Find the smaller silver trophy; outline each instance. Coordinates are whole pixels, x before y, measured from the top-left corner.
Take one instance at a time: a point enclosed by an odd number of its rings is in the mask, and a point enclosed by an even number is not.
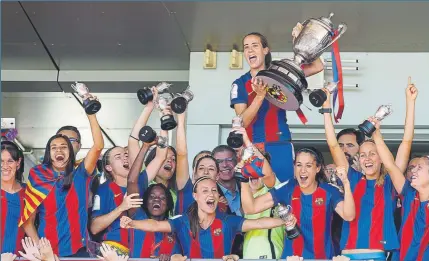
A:
[[[71,88],[73,89],[75,93],[77,93],[79,97],[81,97],[86,114],[91,115],[97,113],[101,108],[101,104],[99,101],[95,100],[90,100],[91,95],[90,94],[88,87],[83,83],[75,82],[75,84],[71,84]]]
[[[289,205],[285,206],[279,203],[277,209],[276,208],[276,213],[280,219],[281,218],[284,221],[291,221],[292,219],[292,207]],[[300,234],[299,230],[297,225],[293,226],[286,226],[286,235],[288,239],[292,240],[298,237]]]
[[[137,95],[140,102],[145,105],[150,101],[152,101],[154,97],[152,92],[150,88],[146,87],[142,88],[144,89],[140,89],[137,91]],[[169,92],[169,88],[172,84],[167,83],[165,82],[161,82],[155,87],[157,90],[159,95],[160,94],[161,94]]]
[[[234,177],[240,181],[243,182],[248,182],[249,179],[243,176],[241,172],[241,170],[246,162],[247,161],[252,157],[255,155],[255,150],[254,152],[253,146],[248,146],[250,147],[247,147],[243,150],[241,159],[239,163],[235,166],[234,171]]]
[[[309,100],[313,106],[317,107],[321,107],[326,100],[327,100],[327,96],[325,92],[321,89],[317,89],[317,90],[312,91],[309,96]],[[337,83],[335,82],[329,82],[325,85],[324,89],[325,88],[332,94],[335,90],[337,87]]]
[[[166,137],[161,136],[157,136],[157,133],[149,126],[146,126],[142,127],[139,133],[139,138],[142,142],[149,143],[150,143],[156,140],[156,145],[161,148],[166,148],[168,145],[168,138]]]
[[[374,116],[378,121],[382,121],[385,118],[393,113],[392,105],[390,104],[388,105],[381,105],[378,109]],[[368,120],[365,120],[363,123],[358,126],[359,130],[361,130],[367,137],[371,137],[373,133],[376,129],[373,123]]]
[[[341,193],[344,193],[344,188],[339,184],[337,175],[336,174],[336,170],[332,168],[327,168],[326,171],[328,172],[329,176],[329,183],[333,186],[337,188]]]
[[[170,93],[169,96],[170,97],[158,96],[157,102],[156,100],[155,103],[156,107],[160,110],[162,115],[160,119],[161,123],[161,129],[167,131],[176,128],[177,124],[177,123],[174,118],[174,117],[169,110],[165,111],[165,109],[169,107],[171,103],[172,99],[172,97]]]
[[[186,90],[174,98],[171,102],[171,107],[174,112],[178,114],[181,114],[185,112],[189,103],[189,102],[193,100],[194,96],[193,92],[188,87]]]
[[[244,141],[243,140],[243,135],[240,133],[235,132],[234,130],[230,132],[228,137],[227,140],[227,144],[231,147],[236,149],[237,148],[241,148],[239,147],[243,146]],[[233,129],[240,128],[243,126],[242,117],[240,116],[235,116],[232,120],[232,127]]]

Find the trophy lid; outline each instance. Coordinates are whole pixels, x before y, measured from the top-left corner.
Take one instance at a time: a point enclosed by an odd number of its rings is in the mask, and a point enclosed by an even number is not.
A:
[[[331,20],[331,18],[335,15],[333,14],[335,13],[331,12],[328,17],[323,17],[323,16],[318,19],[319,21],[323,23],[328,27],[332,29],[333,28],[333,24]]]

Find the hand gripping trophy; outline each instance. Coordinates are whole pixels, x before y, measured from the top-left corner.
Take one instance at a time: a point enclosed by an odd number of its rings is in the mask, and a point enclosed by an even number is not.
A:
[[[91,95],[87,86],[83,83],[75,82],[75,84],[71,84],[71,87],[78,95],[83,101],[83,106],[87,114],[90,115],[97,113],[101,108],[101,104],[95,97]]]

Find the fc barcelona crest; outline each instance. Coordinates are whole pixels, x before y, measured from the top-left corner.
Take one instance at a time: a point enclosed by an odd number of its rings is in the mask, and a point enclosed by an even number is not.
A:
[[[273,85],[268,87],[267,90],[267,94],[274,99],[281,103],[286,103],[287,101],[287,97],[283,92],[280,87],[280,86],[273,84]]]
[[[316,204],[316,205],[320,206],[324,204],[324,199],[322,198],[316,198],[315,202]]]
[[[214,230],[213,233],[215,236],[220,236],[220,235],[222,232],[223,231],[219,228],[218,228]]]

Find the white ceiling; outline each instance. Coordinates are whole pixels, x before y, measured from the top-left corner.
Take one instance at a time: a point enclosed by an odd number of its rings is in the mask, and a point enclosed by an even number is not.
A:
[[[23,2],[22,6],[17,2],[2,2],[2,69],[39,70],[56,69],[47,53],[49,52],[61,70],[189,70],[189,52],[194,51],[203,51],[206,45],[211,44],[216,51],[230,51],[234,43],[240,46],[243,35],[252,31],[258,31],[266,35],[274,52],[291,51],[291,30],[296,23],[312,17],[326,16],[331,12],[335,13],[333,19],[334,25],[344,21],[348,26],[348,30],[340,40],[340,51],[389,52],[429,52],[429,2],[375,2],[371,1],[341,2],[312,2],[308,1],[290,2],[254,2],[237,1],[233,2],[219,1],[211,2],[73,2]],[[36,30],[46,45],[48,52],[37,37]],[[28,13],[31,22],[27,19],[24,10]]]

